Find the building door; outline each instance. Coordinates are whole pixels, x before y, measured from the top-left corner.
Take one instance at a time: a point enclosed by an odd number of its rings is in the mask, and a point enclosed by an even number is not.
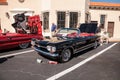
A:
[[[107,28],[109,35],[109,37],[113,37],[114,29],[114,22],[108,22],[108,30]]]

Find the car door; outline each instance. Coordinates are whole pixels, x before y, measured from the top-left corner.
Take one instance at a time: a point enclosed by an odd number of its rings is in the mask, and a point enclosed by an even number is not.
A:
[[[85,38],[86,42],[86,46],[84,47],[89,48],[94,45],[93,44],[95,41],[95,36],[86,36]]]
[[[76,53],[80,51],[84,50],[84,49],[87,44],[86,45],[87,42],[85,37],[78,37],[74,39],[74,45],[75,53]]]
[[[21,36],[17,34],[15,34],[9,33],[4,35],[2,34],[1,33],[0,40],[0,50],[12,48],[17,47],[21,42],[22,44],[24,40],[25,42],[26,37],[25,36]],[[28,40],[28,39],[27,38],[27,40]]]
[[[0,50],[5,49],[11,47],[10,45],[10,41],[11,41],[9,37],[5,35],[1,34],[0,37]]]

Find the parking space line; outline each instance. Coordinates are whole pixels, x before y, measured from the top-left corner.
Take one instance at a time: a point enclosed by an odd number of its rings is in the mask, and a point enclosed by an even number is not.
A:
[[[3,58],[13,56],[22,54],[32,52],[35,50],[28,50],[30,51],[26,51],[15,53],[6,55],[0,56],[0,58]]]
[[[117,44],[118,43],[115,43],[113,44],[101,51],[90,57],[84,60],[73,66],[55,75],[54,75],[51,77],[45,80],[55,80],[59,78],[72,71],[83,65],[88,62],[100,55],[104,53],[104,52],[108,50]]]

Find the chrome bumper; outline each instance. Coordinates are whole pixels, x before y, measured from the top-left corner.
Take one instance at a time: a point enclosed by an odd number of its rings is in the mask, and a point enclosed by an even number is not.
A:
[[[51,57],[52,58],[58,58],[59,56],[59,54],[55,53],[46,52],[41,50],[36,47],[34,47],[35,52],[36,51],[40,53],[39,54]]]

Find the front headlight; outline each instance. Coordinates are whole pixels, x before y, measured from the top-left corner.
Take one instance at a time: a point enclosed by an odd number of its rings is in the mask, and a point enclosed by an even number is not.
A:
[[[55,52],[56,51],[56,47],[52,46],[47,46],[47,50],[51,52]]]

